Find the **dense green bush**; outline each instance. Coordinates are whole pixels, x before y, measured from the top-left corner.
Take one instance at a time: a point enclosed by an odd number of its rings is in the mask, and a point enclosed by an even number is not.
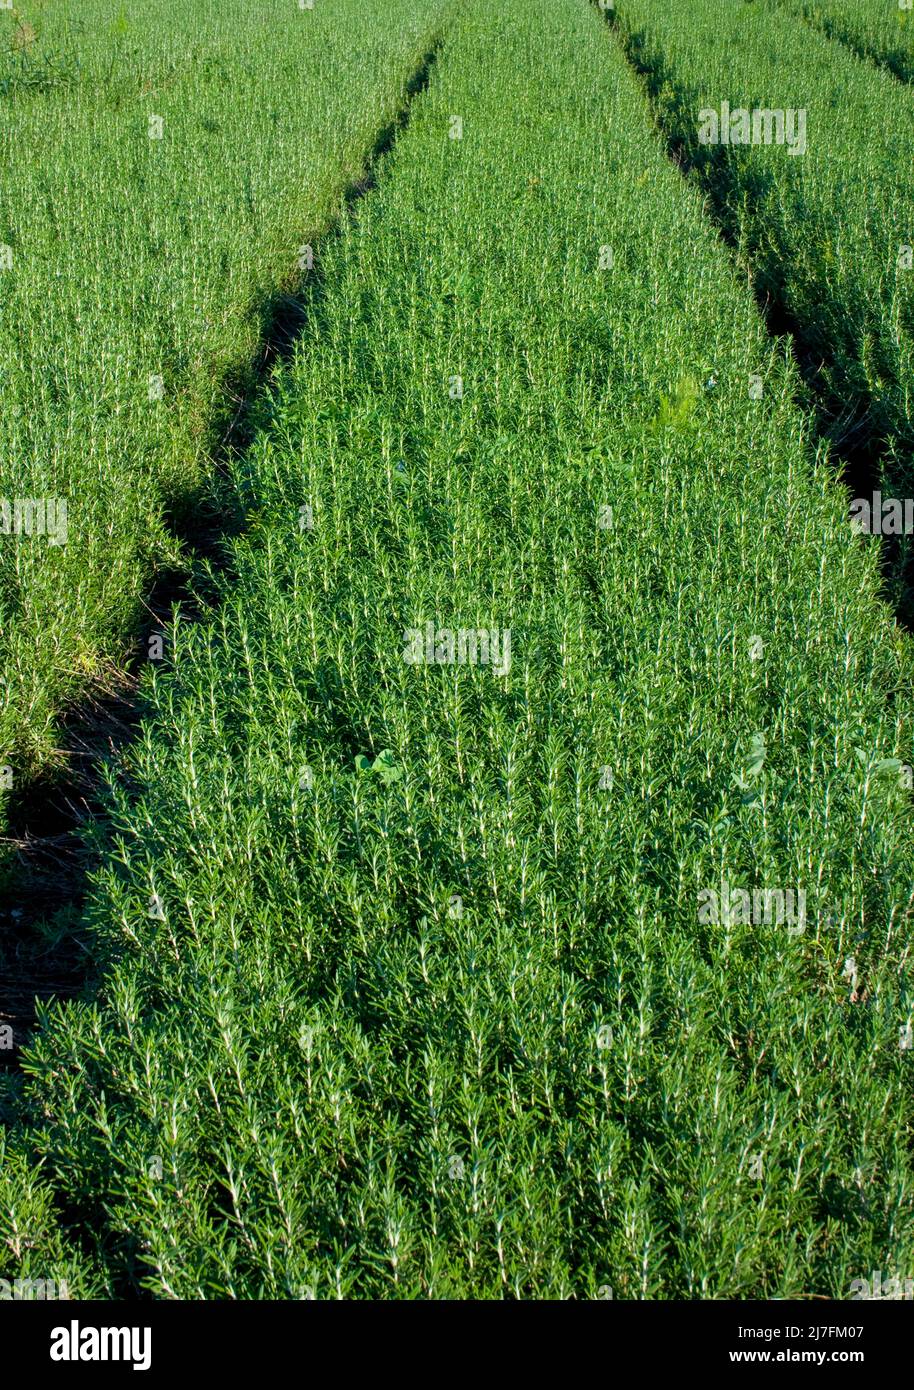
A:
[[[843,43],[858,55],[886,67],[901,80],[910,81],[914,78],[914,12],[909,0],[768,0],[788,9],[831,38]]]
[[[250,521],[209,618],[172,623],[142,738],[113,782],[89,922],[107,981],[95,1002],[54,1007],[28,1055],[25,1121],[60,1208],[82,1214],[78,1238],[119,1289],[134,1281],[156,1297],[737,1297],[846,1296],[852,1278],[912,1268],[911,825],[909,792],[911,653],[879,599],[876,556],[848,527],[845,494],[813,447],[790,356],[769,338],[700,201],[670,165],[619,47],[586,0],[468,0],[378,184],[321,259],[322,290],[291,365],[278,372],[251,449],[232,474]],[[796,914],[706,910],[725,882],[736,890],[804,895]],[[452,659],[447,634],[494,630],[500,663]]]
[[[0,421],[2,528],[0,535],[0,761],[0,805],[58,759],[59,714],[69,703],[111,682],[113,668],[140,657],[138,638],[153,577],[181,560],[181,539],[213,524],[213,459],[230,433],[240,394],[250,389],[278,293],[300,285],[302,250],[330,222],[379,135],[404,104],[406,86],[433,41],[445,0],[388,0],[381,16],[357,0],[323,0],[312,10],[299,10],[292,0],[197,0],[192,4],[128,0],[116,11],[102,0],[79,5],[30,3],[0,15]],[[66,501],[66,528],[45,526],[44,498]],[[41,512],[16,521],[15,500],[41,499]]]
[[[665,135],[712,197],[716,212],[748,271],[760,300],[775,302],[787,312],[805,353],[820,403],[825,407],[833,437],[847,449],[875,452],[885,492],[910,497],[914,483],[914,270],[909,253],[914,242],[914,210],[907,133],[914,122],[914,92],[779,8],[727,0],[709,7],[700,0],[621,0],[615,11],[626,52],[645,73]],[[720,111],[724,101],[735,111],[805,112],[805,153],[792,152],[787,143],[704,143],[703,111]]]

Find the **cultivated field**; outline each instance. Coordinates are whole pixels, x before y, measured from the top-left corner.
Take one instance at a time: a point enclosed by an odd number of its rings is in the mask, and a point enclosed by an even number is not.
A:
[[[836,39],[861,56],[887,68],[904,81],[911,81],[914,76],[914,2],[910,0],[767,0],[801,17],[828,37]]]
[[[283,294],[302,285],[304,250],[329,223],[376,140],[402,105],[405,87],[434,37],[444,0],[385,0],[385,21],[366,26],[363,5],[334,0],[303,12],[284,0],[126,3],[118,11],[102,0],[83,0],[76,6],[46,2],[0,14],[0,162],[5,170],[0,190],[0,285],[3,344],[0,444],[5,500],[41,499],[40,511],[22,519],[38,543],[0,545],[0,660],[5,678],[0,713],[0,745],[15,788],[60,759],[55,720],[73,699],[118,684],[120,665],[143,655],[144,603],[156,574],[181,565],[182,544],[225,520],[211,458],[230,431],[269,324],[283,312]]]
[[[1,536],[6,740],[25,781],[67,763],[59,718],[101,678],[122,682],[158,566],[195,571],[139,677],[136,731],[95,768],[81,894],[32,929],[50,940],[75,918],[88,961],[81,995],[44,1004],[0,1090],[0,1276],[65,1279],[73,1296],[174,1299],[844,1298],[860,1276],[914,1272],[912,910],[912,645],[904,627],[906,537],[866,535],[842,471],[903,504],[911,490],[912,197],[909,86],[798,3],[681,0],[454,0],[247,6],[136,4],[106,23],[73,25],[51,1],[26,21],[42,34],[7,55],[9,117],[37,148],[0,191],[13,265],[0,275],[9,388],[2,397],[6,492],[68,496],[69,537]],[[24,58],[40,42],[66,77],[26,85]],[[750,139],[722,141],[720,128],[745,107]],[[862,4],[819,5],[854,25]],[[289,331],[277,353],[277,299]]]

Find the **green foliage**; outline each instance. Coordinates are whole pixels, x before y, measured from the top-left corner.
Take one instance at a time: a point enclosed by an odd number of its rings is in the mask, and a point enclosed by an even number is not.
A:
[[[699,387],[694,378],[688,377],[677,382],[673,391],[669,396],[661,394],[661,403],[657,414],[651,424],[652,429],[681,429],[691,420],[699,395]]]
[[[80,1251],[61,1228],[59,1213],[54,1209],[52,1188],[46,1183],[24,1136],[15,1130],[10,1138],[0,1127],[0,1278],[12,1284],[17,1280],[53,1281],[56,1296],[83,1299],[111,1296],[111,1287],[106,1277],[91,1258]]]
[[[106,981],[97,1000],[54,1008],[26,1057],[30,1134],[59,1209],[80,1212],[79,1239],[96,1238],[108,1278],[163,1297],[588,1298],[610,1285],[616,1298],[846,1296],[851,1278],[914,1263],[912,1055],[897,1040],[910,1015],[911,797],[869,764],[910,757],[912,655],[878,596],[877,556],[848,526],[844,491],[811,447],[791,358],[769,338],[695,191],[684,185],[653,132],[640,87],[599,15],[584,2],[465,0],[431,79],[371,191],[322,257],[322,287],[291,364],[277,369],[254,443],[230,474],[251,519],[205,619],[168,628],[169,665],[147,683],[151,715],[111,786],[104,851],[87,918]],[[403,634],[429,623],[451,630],[511,630],[511,665],[405,662]],[[806,921],[701,919],[698,895],[725,880],[748,889],[805,891]],[[752,374],[767,384],[761,400],[746,396]],[[598,268],[603,245],[618,248],[613,267]],[[447,138],[453,113],[463,116],[463,139]]]
[[[914,80],[914,12],[900,8],[899,0],[774,0],[777,4],[797,15],[829,37],[841,42],[857,54],[885,67],[900,79],[909,82]]]
[[[369,772],[380,778],[382,784],[386,787],[399,780],[402,776],[402,769],[396,765],[395,756],[391,750],[382,750],[373,762],[364,755],[358,755],[355,760],[355,765],[360,772]]]
[[[914,486],[914,271],[906,270],[902,249],[912,244],[911,164],[907,134],[914,126],[914,91],[876,70],[792,14],[804,0],[722,1],[710,7],[701,0],[619,0],[615,25],[630,58],[644,74],[665,136],[706,192],[761,301],[777,303],[786,313],[807,359],[809,375],[833,439],[850,449],[870,449],[887,495],[908,496]],[[723,101],[735,110],[806,111],[806,152],[792,153],[784,143],[701,143],[702,111],[720,112]]]
[[[278,311],[279,293],[308,293],[308,273],[299,269],[300,248],[328,227],[379,136],[406,101],[406,87],[431,43],[446,0],[391,0],[368,21],[362,0],[322,0],[313,11],[300,11],[292,0],[125,1],[116,10],[105,0],[0,13],[0,246],[13,254],[11,268],[0,268],[0,446],[3,498],[67,498],[67,543],[52,546],[42,537],[0,535],[0,757],[15,770],[14,794],[55,759],[61,711],[92,688],[108,685],[112,666],[138,660],[137,639],[151,582],[158,573],[182,565],[183,536],[194,540],[221,507],[217,462]],[[162,139],[150,138],[152,116],[162,117]]]
[[[81,71],[79,57],[67,49],[49,50],[38,41],[38,37],[29,26],[14,28],[8,37],[0,32],[0,99],[13,99],[32,94],[49,92],[74,86],[80,81]],[[26,37],[30,32],[34,37]]]

